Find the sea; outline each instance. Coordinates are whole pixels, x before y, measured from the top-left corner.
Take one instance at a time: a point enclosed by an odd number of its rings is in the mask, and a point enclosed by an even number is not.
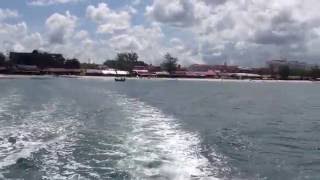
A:
[[[320,179],[320,83],[304,82],[225,81],[187,80],[171,79],[129,79],[125,82],[116,82],[111,78],[72,78],[50,77],[43,78],[27,77],[23,78],[0,80],[0,179],[29,180],[63,180],[92,179],[141,180],[145,179],[166,180],[301,180],[305,179],[316,180]]]

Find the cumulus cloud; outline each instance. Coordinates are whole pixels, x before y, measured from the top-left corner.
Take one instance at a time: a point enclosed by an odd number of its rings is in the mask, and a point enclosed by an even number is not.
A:
[[[6,10],[0,9],[0,14],[1,18],[0,23],[0,41],[1,39],[0,49],[2,52],[13,51],[20,51],[31,50],[32,48],[36,48],[42,45],[43,41],[41,36],[40,34],[36,32],[34,33],[30,33],[28,29],[27,23],[23,21],[22,22],[12,23],[11,24],[5,21],[8,18],[18,17],[19,15],[17,11],[15,11],[7,9]]]
[[[81,37],[77,36],[78,34],[79,36],[78,32],[74,37],[72,37],[62,44],[45,44],[47,45],[43,47],[43,50],[56,53],[61,53],[67,58],[77,58],[81,61],[84,62],[88,62],[89,59],[95,60],[95,62],[102,62],[101,59],[106,55],[99,54],[100,49],[102,49],[102,48],[98,43],[93,41],[90,37],[86,35]],[[80,34],[84,31],[80,30]]]
[[[320,13],[318,9],[320,1],[316,0],[303,1],[299,0],[243,0],[239,1],[229,0],[153,0],[144,7],[145,3],[140,0],[135,0],[114,9],[112,2],[88,5],[84,13],[85,17],[81,16],[77,17],[68,12],[64,13],[55,13],[48,17],[43,28],[38,30],[44,33],[30,32],[27,24],[27,20],[18,22],[21,15],[16,11],[8,9],[0,9],[0,45],[2,49],[9,48],[19,50],[28,50],[32,48],[42,48],[49,51],[64,53],[69,57],[77,57],[83,59],[95,59],[99,62],[112,57],[119,51],[135,51],[139,53],[141,60],[158,65],[164,54],[168,52],[179,58],[181,64],[199,63],[204,62],[212,64],[221,64],[225,62],[250,66],[263,65],[266,60],[284,57],[288,59],[316,62],[320,58],[320,54],[317,50],[320,46]],[[63,4],[82,0],[28,0],[29,4],[37,5]],[[87,20],[93,21],[97,28],[92,30]],[[10,18],[16,18],[16,21],[9,21]],[[145,8],[145,12],[138,11]]]
[[[170,40],[170,45],[168,49],[168,52],[177,57],[178,57],[179,61],[179,63],[184,65],[188,65],[196,63],[204,63],[201,58],[198,52],[197,46],[195,47],[188,45],[178,38],[173,38],[171,39]]]
[[[225,3],[226,2],[228,1],[226,0],[201,0],[203,1],[208,5],[213,6],[217,6]]]
[[[62,4],[78,2],[82,1],[84,0],[29,0],[28,3],[29,5],[38,6],[44,6],[56,4]]]
[[[76,34],[75,32],[74,38],[80,40],[86,39],[90,36],[89,35],[88,31],[84,30],[82,30],[78,31]]]
[[[212,45],[207,49],[216,49],[215,47],[224,46],[220,49],[221,58],[239,63],[262,63],[268,59],[282,57],[286,57],[299,60],[301,58],[305,57],[305,45],[312,34],[313,29],[318,23],[310,23],[310,20],[306,20],[302,18],[300,3],[297,1],[280,1],[273,0],[268,2],[259,0],[257,1],[228,1],[218,7],[213,14],[202,20],[200,32],[204,34],[205,38],[204,43],[207,41],[212,41],[216,43],[206,43]],[[309,18],[315,22],[319,15],[317,15]],[[241,47],[238,43],[242,43]],[[211,58],[215,58],[213,55]]]
[[[141,4],[142,1],[140,0],[133,0],[133,3],[132,4],[136,6]]]
[[[272,0],[268,1],[262,0],[257,0],[253,1],[249,0],[238,1],[228,0],[186,0],[182,1],[178,0],[154,0],[152,4],[146,8],[147,16],[165,26],[172,26],[184,28],[187,25],[201,46],[200,50],[204,61],[211,63],[222,63],[226,61],[241,64],[262,64],[269,59],[281,57],[287,57],[288,59],[316,61],[315,51],[318,47],[320,20],[320,14],[316,7],[320,6],[320,1],[312,0],[305,1],[293,0],[282,0],[284,1]]]
[[[17,18],[19,15],[17,11],[8,9],[0,9],[0,21],[7,20],[5,19],[12,18]]]
[[[156,25],[150,27],[138,26],[134,26],[129,29],[125,32],[115,35],[109,40],[107,42],[115,53],[123,51],[134,51],[139,53],[141,59],[147,62],[152,63],[156,63],[165,51],[162,45],[162,40],[163,42],[164,35],[160,27]]]
[[[1,23],[0,26],[0,35],[3,35],[2,39],[3,37],[4,39],[7,34],[11,34],[13,36],[7,37],[10,38],[17,39],[21,38],[26,35],[27,35],[28,29],[27,24],[24,22],[19,22],[21,23],[13,24]]]
[[[194,7],[191,1],[187,0],[155,0],[151,6],[147,6],[146,9],[146,15],[150,17],[152,19],[159,22],[172,25],[175,26],[188,26],[193,25],[196,21],[196,19],[194,15]]]
[[[124,30],[130,27],[131,21],[131,16],[130,12],[126,11],[116,11],[109,8],[108,4],[104,3],[100,3],[97,7],[91,5],[87,7],[86,16],[93,21],[98,24],[98,28],[97,32],[100,33],[113,33],[116,31]]]
[[[199,62],[199,58],[196,56],[198,55],[194,48],[185,44],[181,40],[177,38],[173,38],[169,40],[170,44],[167,44],[167,38],[158,24],[154,24],[149,27],[139,26],[133,26],[127,31],[123,33],[114,36],[109,40],[107,42],[110,46],[114,53],[124,51],[133,51],[138,53],[141,60],[154,64],[159,65],[163,59],[163,56],[168,52],[175,56],[179,58],[179,63],[184,64],[189,64]]]
[[[33,32],[30,31],[26,22],[9,23],[5,21],[0,21],[0,51],[5,52],[13,51],[24,52],[30,52],[35,49],[56,53],[62,53],[66,57],[70,58],[74,57],[86,62],[89,58],[98,62],[102,62],[103,59],[108,53],[100,43],[92,40],[88,31],[84,30],[77,30],[76,22],[78,18],[72,15],[68,11],[64,14],[54,13],[44,22],[46,31],[45,33]],[[0,7],[0,12],[16,12],[13,14],[18,14],[18,12],[11,10],[7,10],[3,11]],[[11,16],[6,15],[7,18],[16,16],[17,15]]]
[[[69,38],[67,37],[71,36],[75,29],[77,20],[77,17],[70,14],[71,13],[67,11],[65,15],[57,13],[52,14],[50,17],[48,17],[45,23],[46,28],[48,31],[49,39],[50,43],[56,43],[61,44],[65,42],[66,38]]]

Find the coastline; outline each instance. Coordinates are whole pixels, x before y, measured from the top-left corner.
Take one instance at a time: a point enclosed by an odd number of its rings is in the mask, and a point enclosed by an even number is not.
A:
[[[226,83],[231,82],[235,82],[240,83],[238,82],[255,83],[314,83],[318,83],[317,81],[303,80],[257,80],[241,79],[243,80],[237,79],[211,79],[207,78],[203,79],[195,78],[145,78],[127,77],[128,80],[135,80],[156,81],[189,81],[210,82],[221,82]],[[61,76],[45,75],[41,76],[37,75],[14,75],[0,74],[0,80],[11,79],[40,79],[61,78],[67,78],[84,79],[91,80],[89,79],[104,80],[114,80],[114,77],[110,76],[75,76],[71,75]]]

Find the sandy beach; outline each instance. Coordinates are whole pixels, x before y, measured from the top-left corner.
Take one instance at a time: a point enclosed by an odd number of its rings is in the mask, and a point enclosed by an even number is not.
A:
[[[189,78],[141,78],[131,77],[127,77],[128,80],[132,80],[151,81],[190,81],[209,82],[224,82],[226,83],[231,82],[235,82],[242,83],[240,82],[251,83],[319,83],[315,81],[301,80],[251,80],[243,79],[245,80],[233,79],[209,79]],[[91,79],[110,80],[114,80],[114,77],[94,76],[79,76],[79,78],[84,79]]]
[[[209,82],[221,82],[226,83],[233,82],[242,83],[240,82],[251,83],[320,83],[316,81],[300,80],[250,80],[246,79],[242,80],[236,79],[208,79],[188,78],[145,78],[127,77],[128,80],[132,80],[151,81],[195,81],[204,82],[202,81]],[[75,78],[84,79],[91,80],[89,79],[104,80],[114,80],[114,77],[98,76],[58,76],[46,75],[42,76],[36,75],[6,75],[0,74],[0,80],[3,79],[38,79],[59,78]]]

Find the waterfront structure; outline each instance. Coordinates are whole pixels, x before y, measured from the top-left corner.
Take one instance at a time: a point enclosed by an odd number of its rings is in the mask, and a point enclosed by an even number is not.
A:
[[[312,67],[307,64],[308,63],[297,61],[279,60],[272,60],[267,62],[267,66],[268,66],[272,73],[279,73],[280,68],[286,66],[290,68],[288,69],[301,70],[308,70]]]
[[[237,66],[233,66],[227,65],[226,63],[223,65],[215,65],[199,64],[195,64],[191,65],[188,67],[188,71],[195,72],[207,72],[211,70],[212,71],[219,73],[237,73],[239,71],[239,67]]]
[[[62,54],[42,53],[41,53],[37,51],[33,51],[32,53],[18,52],[10,52],[9,56],[10,60],[13,64],[26,65],[31,65],[38,66],[38,68],[53,67],[57,68],[58,67],[62,67],[64,63],[65,59],[63,58]]]
[[[90,76],[102,76],[103,75],[102,71],[104,70],[96,69],[85,69],[85,75]]]
[[[13,72],[15,72],[17,74],[27,74],[34,75],[41,74],[41,72],[39,68],[35,65],[24,65],[18,64],[13,67]]]
[[[127,71],[112,69],[104,69],[106,70],[102,70],[102,74],[105,76],[117,76],[115,75],[122,76],[126,76],[131,74]]]
[[[5,67],[0,66],[0,72],[4,72],[8,69]]]
[[[59,75],[81,75],[81,69],[74,69],[58,68],[44,68],[46,69],[42,69],[41,72],[44,74]]]
[[[133,70],[132,71],[133,75],[136,76],[151,76],[152,74],[153,73],[149,72],[149,67],[147,66],[134,66]]]
[[[264,77],[260,75],[259,74],[247,73],[230,73],[229,76],[230,77],[234,79],[261,79]]]

